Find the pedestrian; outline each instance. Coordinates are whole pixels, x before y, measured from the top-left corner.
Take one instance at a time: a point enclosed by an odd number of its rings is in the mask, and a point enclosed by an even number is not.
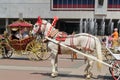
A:
[[[118,28],[114,28],[114,31],[111,36],[112,36],[112,47],[114,47],[118,46],[118,40],[119,36],[118,32]]]
[[[29,36],[29,32],[27,28],[24,28],[22,35],[23,35],[23,38],[28,38]]]
[[[16,36],[18,31],[18,28],[12,28],[11,35],[10,33],[10,38],[11,40],[15,39],[19,40],[20,39]]]
[[[20,39],[18,40],[22,39],[23,35],[22,37],[22,33],[23,32],[19,31],[16,33],[16,37]]]

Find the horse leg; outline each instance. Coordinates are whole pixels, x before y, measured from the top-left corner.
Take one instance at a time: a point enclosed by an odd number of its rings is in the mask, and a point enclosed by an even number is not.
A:
[[[85,74],[87,79],[91,78],[93,74],[92,73],[91,71],[93,67],[93,62],[95,61],[91,60],[88,60],[88,64],[85,69],[84,72],[85,70]]]
[[[58,60],[58,56],[57,52],[52,52],[51,58],[52,70],[51,76],[54,77],[58,76],[58,71],[57,66]]]

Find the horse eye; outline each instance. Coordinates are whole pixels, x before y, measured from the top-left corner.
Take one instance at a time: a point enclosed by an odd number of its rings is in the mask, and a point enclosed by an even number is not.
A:
[[[37,25],[34,26],[37,27]]]

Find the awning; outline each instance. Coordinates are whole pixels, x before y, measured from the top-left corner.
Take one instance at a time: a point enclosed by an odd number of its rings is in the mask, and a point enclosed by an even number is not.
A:
[[[19,20],[12,23],[13,24],[8,25],[8,27],[13,28],[25,28],[23,27],[31,28],[33,25],[32,24],[27,22],[23,20]]]

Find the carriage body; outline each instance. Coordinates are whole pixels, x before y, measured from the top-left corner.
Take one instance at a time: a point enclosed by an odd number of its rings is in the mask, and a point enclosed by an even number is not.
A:
[[[22,33],[19,32],[25,32],[26,29],[28,33],[27,33],[29,36],[29,33],[33,26],[32,24],[27,22],[27,21],[22,20],[18,20],[16,21],[9,25],[8,25],[7,29],[8,27],[9,33],[11,35],[7,35],[7,38],[6,36],[8,44],[12,47],[10,48],[12,48],[16,51],[25,50],[28,43],[29,44],[34,38],[31,36],[26,37],[28,38],[19,38],[15,35],[17,34],[21,34],[22,37]]]
[[[13,39],[15,40],[9,40],[9,42],[10,46],[16,50],[17,51],[25,50],[28,43],[29,44],[34,38],[32,36],[27,38],[19,40]]]
[[[44,46],[44,42],[43,44],[40,38],[38,41],[37,36],[32,36],[30,33],[31,29],[32,31],[33,25],[23,20],[19,20],[17,21],[16,21],[9,25],[8,26],[7,28],[8,32],[4,32],[4,37],[5,37],[2,41],[1,39],[1,44],[0,53],[1,53],[3,58],[9,58],[13,55],[12,54],[24,55],[28,57],[28,58],[34,60],[32,59],[37,60],[41,60],[49,58],[49,55],[45,55],[47,54],[47,49],[45,45]],[[19,38],[14,38],[12,37],[13,33],[12,31],[17,32],[22,31],[24,31],[22,32],[27,31],[28,34],[27,35],[29,36],[21,38],[17,39]]]
[[[5,38],[1,41],[1,49],[0,50],[3,58],[9,58],[13,55],[11,54],[20,54],[21,55],[26,53],[27,54],[28,54],[28,50],[27,52],[28,49],[26,49],[28,44],[29,46],[32,42],[33,41],[35,40],[35,37],[31,36],[21,39],[15,39],[11,38],[11,34],[12,36],[13,34],[12,30],[13,31],[15,32],[16,29],[16,31],[20,30],[18,31],[25,29],[29,30],[28,31],[29,33],[33,26],[32,24],[27,22],[23,20],[18,20],[14,22],[13,23],[8,25],[7,28],[8,31],[6,32],[5,30],[4,35]]]

